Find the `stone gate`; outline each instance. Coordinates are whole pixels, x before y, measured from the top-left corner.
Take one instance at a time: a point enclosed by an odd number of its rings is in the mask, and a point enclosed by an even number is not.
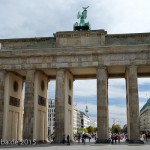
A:
[[[35,139],[38,141],[47,141],[48,135],[48,103],[47,96],[48,82],[53,79],[56,79],[56,85],[55,130],[55,139],[57,143],[61,143],[64,135],[70,134],[72,139],[73,137],[73,90],[73,81],[77,79],[97,79],[97,131],[98,138],[97,142],[106,142],[109,136],[108,125],[108,78],[126,78],[126,97],[127,115],[128,135],[129,141],[136,142],[140,140],[139,121],[139,110],[138,87],[137,77],[150,77],[150,33],[118,34],[107,34],[107,32],[103,30],[92,30],[90,31],[79,31],[59,32],[55,33],[53,37],[31,38],[15,39],[1,39],[0,42],[0,139],[7,140]],[[25,84],[25,98],[22,97],[23,88],[23,84]]]

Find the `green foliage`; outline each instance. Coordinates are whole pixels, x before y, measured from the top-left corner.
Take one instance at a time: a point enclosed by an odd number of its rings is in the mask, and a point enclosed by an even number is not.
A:
[[[118,133],[122,130],[121,129],[120,125],[116,124],[112,125],[112,127],[111,131],[114,133]]]
[[[94,132],[94,128],[91,126],[90,126],[86,128],[89,134],[90,134]]]
[[[94,128],[94,132],[98,131],[97,130],[97,128]]]
[[[125,127],[122,129],[122,132],[127,133],[127,126],[123,126]]]
[[[77,131],[84,131],[84,128],[80,127],[82,128],[78,128]]]
[[[84,129],[84,132],[87,133],[88,133],[88,131],[85,127]]]
[[[84,131],[86,134],[88,132],[86,128],[81,128],[83,127],[79,128],[78,127],[77,131]]]
[[[88,133],[91,133],[89,134],[93,133],[94,130],[93,127],[90,126],[88,127],[87,128]]]

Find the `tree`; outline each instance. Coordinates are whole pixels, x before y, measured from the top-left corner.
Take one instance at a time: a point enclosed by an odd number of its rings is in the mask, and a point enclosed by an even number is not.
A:
[[[112,127],[111,131],[114,133],[118,133],[122,130],[121,129],[120,125],[116,124],[113,124]]]
[[[82,132],[84,131],[86,134],[88,132],[86,128],[81,128],[83,127],[79,128],[78,127],[77,131]]]
[[[86,128],[89,134],[90,134],[94,132],[94,128],[91,126],[90,126]]]
[[[96,126],[94,129],[94,132],[98,131],[97,130]]]

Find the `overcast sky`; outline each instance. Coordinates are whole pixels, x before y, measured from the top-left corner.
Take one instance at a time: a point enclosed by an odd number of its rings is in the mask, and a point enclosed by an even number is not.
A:
[[[107,30],[108,34],[115,33],[122,33],[145,32],[150,32],[150,10],[149,8],[150,4],[150,0],[0,0],[0,38],[13,38],[34,37],[53,36],[53,33],[60,31],[72,31],[73,25],[77,20],[77,12],[82,11],[82,7],[90,6],[88,9],[88,15],[87,19],[90,23],[93,30],[102,29]]]
[[[59,31],[73,31],[73,24],[78,21],[77,18],[77,12],[82,11],[82,7],[90,6],[88,9],[87,21],[89,21],[91,25],[92,30],[102,29],[106,30],[108,34],[127,33],[133,33],[150,32],[150,0],[0,0],[0,39],[15,38],[45,37],[50,36]],[[126,113],[125,98],[126,94],[125,87],[125,80],[109,80],[109,108],[110,126],[113,122],[113,118],[115,118],[116,122],[121,123],[122,125],[126,123]],[[80,110],[85,111],[85,105],[87,104],[89,108],[89,115],[95,119],[96,119],[96,80],[88,80],[84,81],[74,81],[74,94],[75,102]],[[140,109],[148,98],[150,91],[150,79],[149,78],[145,79],[138,79],[139,87],[139,91]],[[53,99],[55,91],[54,86],[54,82],[51,83],[49,94]],[[89,86],[84,87],[85,84]],[[86,90],[86,93],[82,92]]]

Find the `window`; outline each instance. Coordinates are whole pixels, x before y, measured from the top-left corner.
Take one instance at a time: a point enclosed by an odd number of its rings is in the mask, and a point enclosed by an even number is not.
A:
[[[71,96],[68,96],[68,104],[72,105],[71,104]]]

